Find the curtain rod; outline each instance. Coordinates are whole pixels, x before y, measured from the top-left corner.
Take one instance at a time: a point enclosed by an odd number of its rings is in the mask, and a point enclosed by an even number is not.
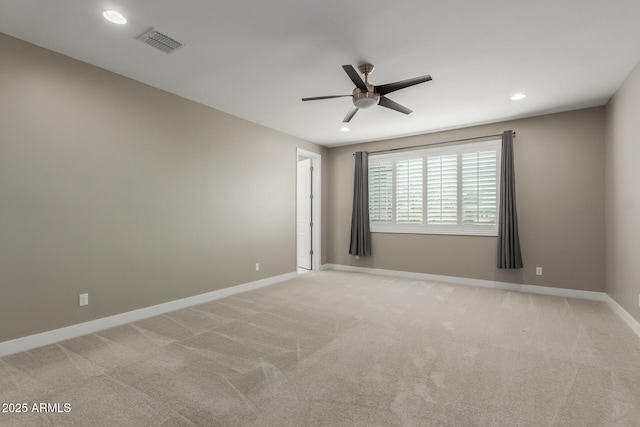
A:
[[[449,144],[458,142],[462,142],[495,137],[502,137],[503,133],[500,134],[488,135],[469,138],[453,140],[439,142],[426,144],[407,147],[403,147],[384,150],[372,151],[368,154],[382,153],[400,151],[407,150],[411,150],[419,148],[431,146],[445,144]],[[516,132],[513,130],[513,136],[516,137]],[[355,153],[351,154],[355,156]]]

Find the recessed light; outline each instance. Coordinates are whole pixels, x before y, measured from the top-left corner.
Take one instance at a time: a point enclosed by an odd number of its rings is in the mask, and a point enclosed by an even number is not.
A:
[[[127,19],[120,13],[116,11],[112,10],[108,10],[103,12],[103,17],[109,21],[115,24],[122,25],[127,23]]]
[[[511,100],[520,100],[526,97],[526,94],[522,93],[516,93],[518,94],[514,94],[511,98]]]
[[[340,128],[340,131],[343,132],[348,132],[349,130],[349,128],[345,126],[345,127]]]

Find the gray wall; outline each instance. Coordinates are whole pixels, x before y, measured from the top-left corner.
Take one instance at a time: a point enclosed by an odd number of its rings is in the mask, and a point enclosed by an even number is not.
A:
[[[330,251],[328,263],[395,270],[593,291],[604,291],[604,108],[600,107],[443,132],[335,148],[330,153]],[[517,200],[524,265],[524,270],[508,271],[496,269],[496,237],[401,234],[374,233],[372,237],[373,257],[357,259],[348,254],[353,172],[353,152],[360,150],[371,151],[501,133],[511,128],[518,133],[514,142]],[[543,266],[543,276],[535,276],[535,266]]]
[[[640,285],[640,170],[638,162],[640,158],[640,65],[637,65],[606,107],[607,126],[606,131],[606,269],[607,293],[640,323],[640,309],[639,305]]]
[[[295,212],[296,147],[328,155],[329,150],[197,104],[106,71],[0,34],[0,342],[23,336],[294,271],[296,267]],[[77,297],[79,293],[89,292],[90,306],[78,308]],[[261,263],[261,271],[255,272],[255,262]],[[325,189],[330,184],[324,173]]]

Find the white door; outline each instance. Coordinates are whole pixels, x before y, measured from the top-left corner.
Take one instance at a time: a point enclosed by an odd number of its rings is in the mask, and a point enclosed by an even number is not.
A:
[[[312,189],[311,159],[298,160],[297,175],[297,251],[298,267],[311,270],[312,267]]]

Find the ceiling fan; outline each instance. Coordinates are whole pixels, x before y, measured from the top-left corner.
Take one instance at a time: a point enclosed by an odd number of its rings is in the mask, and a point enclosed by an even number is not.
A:
[[[352,65],[343,65],[342,67],[356,86],[351,95],[338,95],[302,98],[302,101],[307,101],[327,99],[343,97],[352,97],[353,105],[343,120],[345,123],[350,121],[359,109],[366,109],[378,105],[407,114],[411,114],[411,110],[391,100],[385,96],[390,93],[411,86],[433,80],[431,76],[427,75],[387,84],[381,85],[371,85],[368,81],[368,77],[373,71],[375,67],[371,64],[363,64],[358,67],[360,73],[364,74],[364,82]]]

